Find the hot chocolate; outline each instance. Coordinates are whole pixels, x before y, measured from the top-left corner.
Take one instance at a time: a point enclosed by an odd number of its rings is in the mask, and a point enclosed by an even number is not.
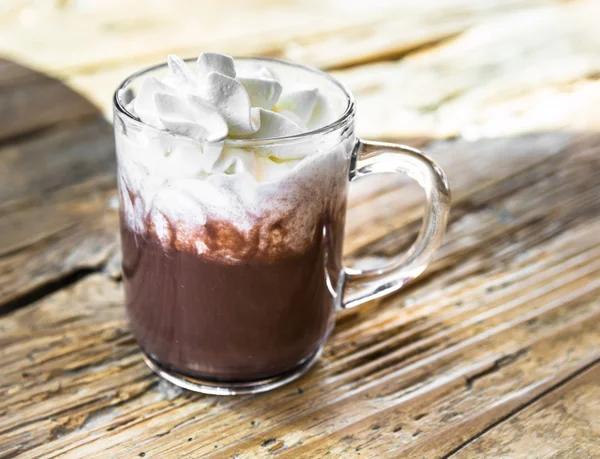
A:
[[[202,239],[208,246],[220,246],[222,237],[248,254],[246,260],[233,262],[204,256],[186,248],[178,248],[176,242],[165,247],[150,228],[146,234],[137,234],[123,222],[121,229],[123,252],[123,271],[130,324],[143,349],[155,360],[179,372],[210,379],[249,380],[268,377],[290,370],[315,353],[333,325],[335,293],[328,284],[337,284],[341,257],[339,242],[343,235],[343,203],[341,200],[338,214],[324,214],[310,243],[299,253],[270,253],[257,248],[258,234],[239,234],[236,229],[216,222],[207,222]],[[329,274],[323,273],[327,260]]]
[[[354,140],[352,131],[324,133],[318,142],[298,134],[325,126],[342,113],[343,106],[337,107],[326,98],[327,80],[319,87],[287,87],[286,67],[246,65],[245,76],[238,76],[234,62],[225,55],[203,54],[197,62],[197,74],[176,57],[169,57],[169,70],[164,78],[147,77],[127,106],[130,114],[146,124],[127,124],[116,117],[124,281],[129,324],[145,353],[161,368],[206,381],[248,381],[264,379],[294,369],[316,353],[332,329],[341,273],[341,253],[351,150]]]

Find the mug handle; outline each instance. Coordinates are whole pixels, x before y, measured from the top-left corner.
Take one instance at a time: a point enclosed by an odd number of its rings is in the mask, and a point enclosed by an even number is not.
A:
[[[450,208],[450,192],[448,183],[444,173],[435,162],[418,150],[407,146],[359,139],[356,146],[356,162],[350,170],[350,181],[373,174],[401,172],[416,180],[425,191],[426,205],[422,225],[417,239],[407,251],[394,257],[387,265],[380,268],[360,270],[345,267],[342,274],[343,288],[339,304],[341,309],[353,308],[366,302],[386,295],[399,289],[420,275],[431,262],[442,241]]]

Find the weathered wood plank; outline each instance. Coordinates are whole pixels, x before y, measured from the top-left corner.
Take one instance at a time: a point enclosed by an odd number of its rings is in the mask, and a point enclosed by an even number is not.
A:
[[[118,222],[116,209],[110,207],[114,201],[113,181],[111,177],[108,193],[99,189],[82,197],[70,197],[64,201],[56,200],[37,207],[29,207],[2,217],[0,221],[0,295],[0,310],[14,307],[16,300],[56,282],[68,278],[81,270],[101,269],[119,250],[117,228]]]
[[[286,55],[291,53],[295,58],[306,56],[305,63],[323,43],[323,54],[311,62],[354,63],[362,61],[370,55],[390,55],[447,36],[449,32],[463,29],[479,18],[502,13],[507,10],[542,4],[541,0],[482,0],[475,4],[469,0],[450,0],[441,4],[434,0],[424,0],[420,2],[379,0],[367,3],[359,1],[298,1],[286,6],[272,1],[257,1],[233,0],[228,3],[227,11],[235,11],[236,15],[224,14],[221,5],[211,2],[174,1],[168,4],[148,3],[140,0],[123,2],[115,0],[89,6],[87,11],[78,10],[76,5],[50,10],[28,5],[7,18],[0,31],[0,51],[15,59],[22,59],[26,64],[53,74],[77,71],[94,71],[103,67],[162,60],[167,53],[174,52],[186,55],[209,49],[237,54]],[[79,47],[69,46],[76,38]],[[45,27],[37,27],[42,20]]]
[[[0,213],[6,213],[12,209],[22,207],[34,201],[39,204],[58,192],[100,177],[115,177],[116,164],[112,126],[101,118],[93,118],[88,121],[60,127],[46,132],[42,135],[34,136],[0,147]],[[115,178],[112,185],[117,183]]]
[[[600,196],[596,184],[600,141],[597,136],[574,137],[560,155],[542,138],[513,139],[511,151],[537,142],[542,150],[525,169],[515,160],[482,147],[478,160],[506,171],[503,181],[493,181],[477,168],[456,183],[463,196],[454,213],[446,242],[431,271],[409,289],[385,301],[341,314],[335,333],[315,370],[293,385],[263,396],[223,399],[166,391],[143,365],[135,343],[126,330],[120,286],[104,276],[94,275],[41,301],[0,319],[0,359],[4,364],[0,395],[0,451],[22,452],[24,457],[52,457],[68,452],[70,457],[147,455],[155,458],[178,454],[259,457],[278,455],[316,457],[330,451],[348,456],[410,453],[420,457],[436,457],[451,451],[599,359],[600,294]],[[452,142],[457,163],[462,164],[460,142]],[[383,237],[381,251],[385,254],[391,243]]]
[[[504,457],[573,457],[590,458],[600,456],[600,428],[597,421],[600,417],[600,364],[596,364],[559,388],[508,420],[500,424],[459,451],[454,457],[463,458],[487,456]]]
[[[500,137],[538,131],[571,130],[597,130],[600,126],[600,83],[597,78],[600,73],[600,31],[594,18],[600,16],[600,3],[593,1],[576,1],[510,13],[480,22],[455,39],[421,53],[412,54],[397,62],[379,63],[335,73],[356,95],[358,106],[357,124],[362,135],[379,138],[420,135],[432,138],[443,138],[461,135],[467,138]]]
[[[0,307],[9,308],[25,296],[44,288],[79,271],[101,267],[117,249],[115,194],[115,163],[112,127],[89,101],[58,81],[6,60],[0,60]]]
[[[25,139],[0,148],[0,294],[0,305],[4,305],[47,284],[67,277],[79,270],[101,267],[117,249],[117,217],[115,195],[115,165],[112,127],[100,117],[84,123],[63,126],[30,139]]]
[[[478,192],[487,188],[501,193],[513,191],[524,185],[530,185],[529,180],[539,180],[554,173],[558,163],[566,159],[564,152],[574,139],[574,135],[567,133],[546,134],[522,136],[518,138],[483,139],[478,142],[471,142],[463,140],[431,142],[423,150],[437,162],[446,173],[452,188],[452,210],[450,218],[460,218],[463,214],[459,209],[463,208],[472,209],[479,200]],[[407,238],[414,237],[414,231],[403,235],[394,230],[411,225],[415,231],[421,217],[423,197],[421,188],[405,177],[394,177],[388,182],[379,183],[376,189],[369,190],[374,181],[357,182],[357,186],[364,186],[350,203],[351,212],[346,233],[348,237],[345,248],[352,258],[365,255],[364,247],[369,247],[368,253],[375,255],[371,249],[372,243],[386,235],[397,243],[407,243]],[[536,173],[535,177],[529,175],[533,169]]]
[[[85,117],[97,116],[100,112],[91,102],[60,81],[11,61],[0,58],[0,142],[6,142],[6,139],[61,123],[79,120]]]
[[[597,2],[580,0],[573,2],[546,2],[530,8],[508,8],[500,14],[492,13],[474,17],[475,23],[463,26],[461,34],[438,45],[406,56],[398,62],[392,54],[384,58],[391,61],[334,72],[356,95],[358,106],[357,128],[361,135],[380,139],[421,136],[433,138],[446,138],[462,134],[471,139],[559,129],[590,130],[598,127],[600,100],[599,66],[596,57],[600,52],[600,33],[593,18],[599,14]],[[325,67],[339,67],[346,60],[352,62],[346,50],[360,49],[359,43],[382,43],[369,51],[378,60],[391,34],[418,34],[420,30],[430,30],[432,24],[418,26],[419,19],[407,14],[408,9],[397,14],[388,14],[382,21],[317,36],[313,42],[288,44],[285,51],[266,53],[255,47],[251,54],[266,54]],[[118,83],[142,66],[164,60],[164,55],[157,55],[151,60],[113,67],[91,73],[65,75],[66,81],[100,107],[108,118],[111,113],[111,95]],[[431,13],[434,23],[447,28],[464,15],[437,11]],[[444,30],[436,39],[452,34],[451,30]],[[197,54],[199,48],[188,51],[190,55]],[[451,8],[451,2],[444,2],[444,7]],[[235,49],[236,54],[248,53]]]

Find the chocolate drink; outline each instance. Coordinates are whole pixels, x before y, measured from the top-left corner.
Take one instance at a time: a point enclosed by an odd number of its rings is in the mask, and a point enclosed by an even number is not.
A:
[[[162,368],[205,381],[248,381],[265,379],[294,369],[315,355],[333,327],[336,298],[339,288],[349,166],[345,149],[339,149],[313,159],[284,182],[252,185],[260,191],[253,207],[244,205],[245,187],[224,211],[224,218],[218,219],[206,212],[210,205],[204,193],[208,181],[184,181],[184,190],[175,189],[176,183],[164,186],[155,194],[135,181],[135,176],[122,166],[119,171],[123,276],[128,317],[131,329],[146,354]],[[216,177],[219,193],[233,195],[240,177]],[[161,200],[161,193],[169,198]]]
[[[236,62],[228,56],[205,52],[191,65],[171,55],[166,66],[153,68],[126,81],[116,94],[115,135],[118,169],[123,274],[126,307],[130,327],[154,371],[180,386],[210,393],[252,393],[276,387],[308,370],[334,325],[335,309],[340,300],[342,269],[341,259],[350,166],[356,145],[351,115],[342,126],[333,124],[351,107],[350,98],[335,81],[320,73],[281,62],[248,59]]]
[[[172,244],[167,247],[150,231],[143,235],[133,232],[121,218],[121,237],[123,249],[123,272],[130,325],[141,346],[154,360],[183,374],[233,381],[265,378],[292,369],[314,354],[333,326],[334,298],[327,283],[336,285],[340,270],[345,202],[340,202],[336,215],[326,215],[324,222],[316,227],[313,239],[302,253],[263,257],[259,255],[242,263],[229,263],[211,259]],[[220,232],[217,228],[210,236],[217,239]],[[326,259],[329,269],[324,269]]]

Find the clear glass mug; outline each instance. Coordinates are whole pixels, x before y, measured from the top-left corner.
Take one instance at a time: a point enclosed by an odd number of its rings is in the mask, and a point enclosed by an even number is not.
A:
[[[255,393],[274,389],[301,376],[315,363],[334,324],[336,310],[350,308],[394,292],[421,274],[431,261],[442,240],[449,211],[450,193],[445,175],[433,161],[415,149],[399,145],[361,140],[355,137],[354,121],[356,108],[352,94],[339,82],[322,71],[278,60],[251,58],[236,58],[236,67],[266,65],[284,81],[317,86],[341,116],[327,126],[294,136],[259,140],[226,140],[225,150],[251,152],[257,163],[273,161],[269,154],[275,150],[307,153],[306,158],[290,165],[290,170],[280,179],[262,182],[243,174],[196,174],[194,162],[203,149],[190,139],[147,126],[126,109],[144,77],[165,74],[165,64],[145,69],[126,79],[116,90],[114,100],[114,122],[117,153],[125,298],[129,324],[151,369],[170,382],[187,389],[210,394]],[[362,177],[395,172],[404,173],[418,182],[426,192],[426,210],[420,233],[410,250],[393,258],[387,266],[370,270],[345,269],[341,263],[348,183]]]

